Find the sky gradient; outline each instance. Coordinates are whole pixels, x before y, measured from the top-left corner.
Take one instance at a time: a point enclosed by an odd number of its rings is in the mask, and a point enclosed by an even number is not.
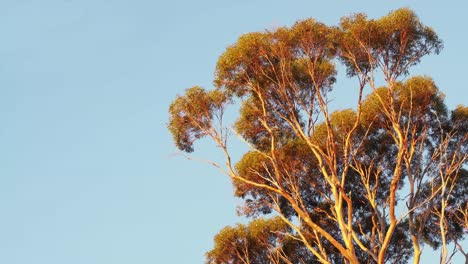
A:
[[[0,203],[0,264],[44,264],[203,263],[205,252],[211,248],[213,236],[223,227],[240,221],[234,211],[239,201],[234,200],[230,181],[205,164],[186,160],[179,155],[166,128],[168,107],[172,100],[186,88],[197,85],[210,88],[217,57],[243,33],[292,24],[296,20],[310,17],[335,26],[341,17],[356,12],[366,12],[371,17],[379,17],[399,7],[411,7],[424,23],[433,27],[443,40],[445,48],[439,56],[426,57],[411,73],[430,75],[446,96],[446,100],[451,110],[458,104],[467,104],[468,91],[465,87],[467,53],[462,51],[466,48],[466,3],[449,3],[445,1],[377,1],[249,0],[227,1],[61,0],[1,0],[0,5]],[[352,92],[346,80],[338,80],[334,97],[335,108],[352,107]],[[214,158],[217,149],[208,144],[196,145],[195,157]]]

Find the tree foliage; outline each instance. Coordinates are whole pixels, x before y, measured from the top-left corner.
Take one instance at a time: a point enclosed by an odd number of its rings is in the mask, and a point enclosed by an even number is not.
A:
[[[451,243],[468,258],[460,243],[468,229],[468,196],[465,191],[468,186],[468,172],[465,167],[468,155],[468,107],[460,106],[449,112],[444,102],[444,95],[429,76],[409,76],[411,67],[419,63],[423,56],[441,51],[442,42],[434,31],[420,22],[414,12],[408,9],[398,9],[379,19],[369,19],[365,14],[357,14],[341,19],[339,26],[334,27],[309,19],[271,31],[249,33],[242,36],[219,57],[215,72],[214,89],[190,88],[171,104],[169,127],[177,147],[183,151],[192,152],[194,141],[207,135],[215,142],[226,159],[225,165],[209,162],[232,179],[236,195],[244,201],[238,212],[255,219],[248,224],[225,228],[215,237],[215,248],[207,253],[207,263],[406,263],[412,258],[418,264],[424,245],[440,250],[442,264],[451,260],[448,247]],[[330,99],[337,76],[336,65],[340,62],[345,66],[348,77],[355,79],[356,108],[330,111]],[[228,127],[223,122],[223,113],[228,105],[240,106],[239,116],[231,128],[251,148],[234,165],[228,147]]]

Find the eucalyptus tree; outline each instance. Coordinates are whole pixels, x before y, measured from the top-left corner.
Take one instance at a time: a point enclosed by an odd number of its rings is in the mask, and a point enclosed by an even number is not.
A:
[[[208,162],[232,179],[236,195],[245,201],[238,212],[253,218],[261,217],[250,224],[227,228],[215,237],[215,248],[207,253],[207,263],[407,263],[412,256],[414,263],[419,263],[424,243],[440,251],[442,263],[450,261],[448,244],[455,244],[464,253],[460,243],[467,231],[467,171],[463,168],[467,161],[468,111],[462,105],[450,113],[444,102],[444,96],[432,79],[426,76],[410,76],[410,69],[426,55],[439,53],[443,43],[431,28],[423,24],[410,9],[398,9],[379,19],[369,19],[363,13],[342,18],[338,26],[329,26],[311,19],[299,21],[290,27],[283,27],[270,31],[249,33],[242,36],[219,57],[215,72],[214,89],[208,90],[195,86],[176,98],[170,107],[169,129],[179,150],[192,153],[195,140],[207,137],[215,142],[225,159],[225,164]],[[330,100],[336,80],[338,62],[343,64],[348,77],[357,80],[354,88],[356,109],[330,111]],[[229,147],[232,130],[250,149],[235,164]],[[239,116],[233,124],[225,124],[224,115],[227,106],[239,107]]]

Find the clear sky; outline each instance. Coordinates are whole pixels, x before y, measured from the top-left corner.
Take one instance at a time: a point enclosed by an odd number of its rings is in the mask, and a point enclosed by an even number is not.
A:
[[[464,1],[336,0],[325,1],[307,0],[212,0],[185,1],[133,0],[0,0],[0,264],[44,264],[203,263],[205,252],[211,248],[213,236],[224,226],[238,222],[234,209],[239,202],[232,198],[232,189],[229,181],[207,165],[187,160],[177,155],[166,127],[168,104],[186,88],[195,85],[210,87],[217,58],[240,34],[290,24],[301,18],[313,17],[328,24],[337,24],[340,17],[356,12],[366,12],[372,17],[379,17],[396,8],[407,6],[415,10],[423,22],[434,27],[446,44],[441,55],[426,58],[412,73],[431,75],[447,96],[447,102],[451,108],[461,103],[468,104],[466,83],[467,55],[466,15],[467,5]],[[337,82],[336,102],[341,108],[352,104],[343,83]],[[217,155],[216,149],[203,145],[194,155],[207,158]]]

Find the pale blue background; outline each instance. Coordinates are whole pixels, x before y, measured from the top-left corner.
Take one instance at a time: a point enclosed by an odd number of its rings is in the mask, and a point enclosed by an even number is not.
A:
[[[415,10],[423,22],[434,27],[445,42],[445,48],[441,55],[427,58],[412,72],[431,75],[446,94],[450,107],[467,102],[466,3],[462,1],[333,1],[297,0],[293,1],[241,0],[186,1],[100,0],[0,0],[0,264],[38,264],[203,263],[203,255],[212,245],[212,236],[224,226],[236,222],[235,208],[238,203],[233,197],[230,182],[207,165],[188,161],[172,154],[177,152],[166,129],[168,104],[185,89],[193,85],[210,87],[217,56],[242,33],[291,24],[300,18],[313,17],[329,24],[337,24],[340,17],[356,12],[365,12],[375,18],[399,7],[408,6]],[[339,108],[352,105],[348,81],[342,81],[337,84],[336,103]],[[207,158],[214,156],[216,149],[204,144],[194,155]]]

